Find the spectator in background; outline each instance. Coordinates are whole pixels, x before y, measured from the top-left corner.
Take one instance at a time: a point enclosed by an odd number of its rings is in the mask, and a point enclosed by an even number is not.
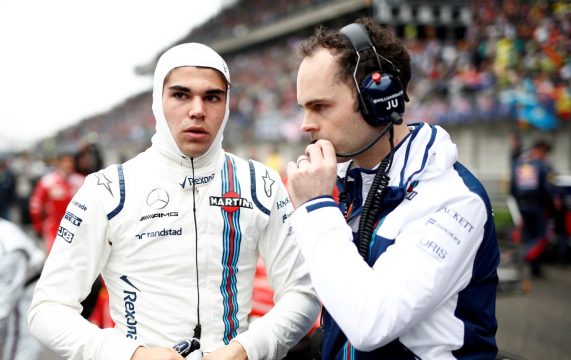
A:
[[[60,223],[63,217],[67,215],[66,210],[69,203],[84,181],[85,176],[76,170],[76,161],[79,155],[85,159],[91,161],[92,157],[89,151],[84,151],[88,148],[82,148],[82,152],[76,152],[68,148],[60,150],[53,161],[53,169],[43,176],[36,184],[30,199],[30,215],[33,227],[37,234],[43,239],[46,253],[48,255],[57,236],[64,236],[68,229],[60,227]],[[82,310],[81,315],[88,320],[97,306],[105,308],[105,304],[98,303],[104,284],[99,276],[93,283],[89,295],[81,302]],[[91,167],[99,165],[93,162],[85,162],[82,170],[88,173],[96,170]],[[96,325],[102,327],[101,321],[93,320]]]
[[[568,265],[569,239],[568,229],[571,229],[571,225],[566,223],[568,210],[569,211],[566,197],[570,196],[564,186],[561,185],[555,186],[553,219],[554,223],[554,235],[556,236],[557,250],[557,261],[562,265]]]
[[[34,158],[29,151],[21,151],[12,161],[12,168],[16,177],[16,202],[17,210],[16,214],[19,218],[16,222],[23,226],[26,229],[32,227],[32,223],[29,208],[31,195],[36,183],[47,172],[47,166],[44,161]]]
[[[508,134],[509,154],[509,164],[513,167],[520,156],[522,152],[522,139],[521,135],[517,130]]]
[[[223,133],[229,114],[230,75],[225,61],[209,47],[196,43],[185,43],[167,50],[158,61],[154,77],[152,110],[156,119],[156,131],[150,148],[123,164],[110,166],[89,176],[68,207],[70,216],[63,219],[60,228],[64,230],[57,238],[38,283],[29,314],[30,327],[37,337],[64,356],[79,359],[183,359],[172,347],[181,338],[197,338],[206,359],[281,359],[310,329],[320,310],[304,262],[297,246],[287,218],[292,208],[285,188],[276,172],[257,162],[244,160],[222,150]],[[103,274],[110,298],[111,314],[116,325],[115,329],[95,329],[80,317],[80,302],[99,273]],[[250,324],[248,317],[250,309],[254,275],[259,255],[264,260],[270,282],[275,291],[275,307],[265,315]]]
[[[10,220],[10,215],[11,209],[13,204],[16,199],[16,180],[14,174],[9,167],[7,159],[3,156],[0,155],[0,218]]]
[[[66,208],[74,195],[83,183],[85,177],[77,173],[75,169],[75,153],[68,150],[62,150],[55,157],[53,170],[43,176],[36,185],[31,196],[29,209],[33,227],[37,233],[44,241],[46,252],[49,253],[55,239],[58,234],[59,225],[66,212]]]
[[[30,305],[35,285],[40,274],[44,259],[44,254],[36,242],[25,234],[16,224],[0,218],[0,359],[13,360],[38,360],[43,359],[44,347],[30,334],[26,318],[26,314]]]
[[[100,148],[98,142],[98,134],[89,134],[87,141],[82,144],[81,145],[76,155],[75,160],[76,166],[76,170],[80,175],[86,176],[103,168],[104,163]]]
[[[533,277],[539,277],[543,276],[541,261],[548,244],[548,227],[550,217],[553,213],[554,207],[553,199],[554,199],[553,175],[551,166],[547,163],[547,157],[551,150],[551,146],[546,140],[537,140],[529,151],[524,153],[516,160],[513,170],[510,186],[510,192],[515,199],[522,217],[522,241],[524,248],[524,259],[529,265],[530,272]]]
[[[457,148],[443,128],[423,123],[407,124],[402,121],[410,76],[410,59],[407,50],[393,34],[370,19],[363,19],[336,32],[319,28],[301,47],[302,60],[297,77],[297,99],[305,114],[301,129],[310,134],[313,141],[295,163],[287,163],[288,189],[295,210],[291,217],[292,227],[307,262],[312,281],[324,306],[322,358],[327,359],[440,359],[463,358],[494,359],[497,352],[495,307],[499,253],[490,201],[483,186],[458,160]],[[329,196],[335,183],[339,189],[339,203]]]

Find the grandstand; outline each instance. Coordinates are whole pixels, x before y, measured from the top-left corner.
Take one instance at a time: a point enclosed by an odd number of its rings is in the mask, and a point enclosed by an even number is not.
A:
[[[558,172],[571,173],[571,112],[570,16],[569,7],[562,1],[537,2],[521,0],[472,2],[463,0],[433,1],[405,0],[283,0],[273,1],[239,0],[224,8],[220,13],[193,29],[176,43],[191,41],[204,42],[220,52],[226,59],[232,72],[231,115],[224,140],[225,147],[238,154],[262,159],[276,147],[285,159],[292,159],[304,146],[308,139],[298,130],[302,115],[297,105],[295,86],[297,67],[295,52],[300,40],[312,32],[316,25],[338,28],[361,16],[372,16],[398,34],[411,52],[413,64],[413,78],[409,87],[411,102],[407,104],[406,122],[424,121],[445,126],[458,145],[462,162],[474,171],[485,183],[495,204],[504,204],[509,167],[508,135],[513,132],[523,133],[526,146],[537,136],[548,137],[554,144],[553,161]],[[116,163],[148,146],[154,128],[150,90],[131,97],[107,112],[83,120],[78,124],[61,131],[56,136],[58,142],[75,142],[92,132],[97,132],[108,161]],[[150,76],[158,55],[136,69],[141,76]]]

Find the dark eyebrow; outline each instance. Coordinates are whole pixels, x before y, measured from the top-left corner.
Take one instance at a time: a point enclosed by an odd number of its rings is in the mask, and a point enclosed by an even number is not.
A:
[[[185,92],[189,93],[192,91],[188,88],[183,86],[177,85],[172,85],[174,86],[170,86],[169,89],[170,90]]]
[[[226,94],[226,91],[221,89],[211,89],[206,91],[206,94],[211,95],[217,95]]]
[[[192,92],[190,88],[184,86],[178,85],[174,85],[169,87],[169,90],[176,91],[184,92],[186,93],[190,93]],[[216,88],[213,89],[210,89],[206,91],[207,96],[208,95],[217,95],[226,94],[226,91],[222,89]]]
[[[315,100],[311,100],[304,104],[299,104],[300,107],[310,107],[316,104],[316,103],[320,103],[327,102],[327,100],[325,99],[313,99]]]

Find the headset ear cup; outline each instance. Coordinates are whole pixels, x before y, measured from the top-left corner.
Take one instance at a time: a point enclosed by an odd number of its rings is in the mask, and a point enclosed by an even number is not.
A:
[[[367,110],[366,114],[363,113],[363,118],[372,126],[384,126],[395,120],[394,119],[393,113],[397,113],[400,117],[404,114],[405,106],[404,92],[399,77],[389,73],[385,73],[380,76],[380,81],[378,78],[378,72],[374,72],[365,77],[360,86],[361,93],[363,101],[363,105]]]

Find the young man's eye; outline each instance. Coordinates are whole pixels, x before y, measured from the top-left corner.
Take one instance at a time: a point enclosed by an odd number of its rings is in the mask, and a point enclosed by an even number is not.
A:
[[[205,98],[206,101],[211,102],[217,102],[221,100],[221,97],[218,95],[207,95]]]
[[[187,94],[183,92],[175,92],[174,94],[173,92],[173,97],[177,99],[182,100],[187,98]]]
[[[323,104],[314,104],[313,106],[313,110],[317,112],[319,112],[325,109],[325,105]]]

